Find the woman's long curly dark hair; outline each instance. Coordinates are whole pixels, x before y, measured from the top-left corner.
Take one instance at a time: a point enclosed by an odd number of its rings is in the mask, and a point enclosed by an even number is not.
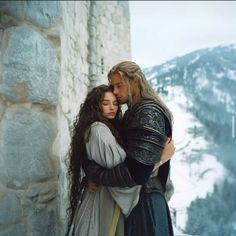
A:
[[[100,105],[104,97],[106,92],[112,92],[112,87],[105,85],[100,85],[100,86],[93,88],[88,94],[83,104],[81,104],[80,110],[77,116],[73,125],[72,138],[69,151],[69,163],[68,174],[70,185],[70,196],[69,194],[70,205],[67,211],[69,216],[68,229],[67,234],[68,234],[75,214],[76,208],[79,202],[79,192],[84,174],[82,167],[87,157],[86,150],[86,146],[85,134],[93,122],[98,121],[105,123],[110,129],[112,133],[116,138],[121,145],[121,140],[118,133],[115,128],[119,121],[121,117],[121,110],[118,106],[118,111],[116,117],[111,121],[102,116],[100,108]]]

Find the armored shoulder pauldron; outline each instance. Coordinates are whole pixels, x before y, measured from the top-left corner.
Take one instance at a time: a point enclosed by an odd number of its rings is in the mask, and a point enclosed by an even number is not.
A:
[[[148,165],[152,165],[159,161],[162,150],[164,147],[166,139],[165,130],[165,116],[163,111],[160,106],[156,103],[150,100],[144,100],[132,107],[132,110],[127,113],[124,118],[125,130],[125,136],[126,149],[128,156]]]

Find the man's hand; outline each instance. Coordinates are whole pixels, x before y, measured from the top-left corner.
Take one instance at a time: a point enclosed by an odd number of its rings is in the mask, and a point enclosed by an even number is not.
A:
[[[168,138],[165,144],[165,146],[163,150],[161,155],[160,160],[158,163],[156,163],[153,170],[155,170],[159,168],[160,166],[166,162],[171,159],[171,158],[174,154],[175,152],[175,148],[173,139],[172,138],[170,142],[170,138]]]

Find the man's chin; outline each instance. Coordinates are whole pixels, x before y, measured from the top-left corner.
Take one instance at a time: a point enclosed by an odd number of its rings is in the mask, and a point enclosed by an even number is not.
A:
[[[122,104],[120,105],[127,103],[121,99],[117,99],[119,103],[120,104]]]

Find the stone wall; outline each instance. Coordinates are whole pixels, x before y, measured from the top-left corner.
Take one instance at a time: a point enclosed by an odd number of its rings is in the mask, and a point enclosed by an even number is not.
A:
[[[0,8],[0,236],[7,236],[37,236],[64,235],[67,216],[65,210],[68,203],[68,181],[66,177],[66,161],[70,140],[70,130],[80,105],[83,101],[89,89],[101,83],[107,83],[106,74],[110,67],[121,60],[130,59],[129,2],[106,1],[0,1]]]

